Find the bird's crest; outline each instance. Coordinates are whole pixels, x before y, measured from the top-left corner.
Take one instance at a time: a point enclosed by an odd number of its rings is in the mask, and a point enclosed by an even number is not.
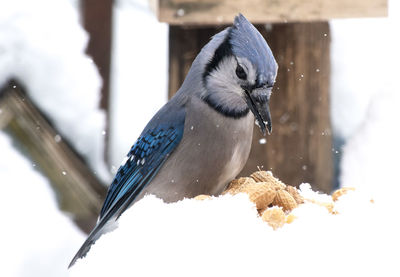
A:
[[[235,17],[233,26],[231,28],[229,34],[229,41],[233,54],[238,57],[245,57],[250,60],[250,62],[254,64],[259,72],[256,73],[261,74],[266,74],[262,71],[268,71],[276,67],[276,63],[271,50],[267,43],[258,30],[240,13],[239,15]]]

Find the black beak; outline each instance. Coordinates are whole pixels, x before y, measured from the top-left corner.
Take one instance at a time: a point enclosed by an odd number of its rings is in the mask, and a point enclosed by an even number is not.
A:
[[[259,90],[253,93],[246,89],[244,89],[245,93],[245,99],[248,106],[254,115],[256,119],[257,124],[265,137],[266,133],[267,129],[269,135],[272,131],[272,124],[269,106],[269,98],[270,90]]]

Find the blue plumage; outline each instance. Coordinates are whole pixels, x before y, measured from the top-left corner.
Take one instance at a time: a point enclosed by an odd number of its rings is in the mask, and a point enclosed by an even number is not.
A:
[[[157,128],[149,130],[138,138],[128,154],[126,162],[119,169],[110,187],[100,214],[100,221],[115,204],[119,208],[123,203],[118,204],[120,199],[124,199],[124,195],[128,193],[133,199],[140,193],[147,182],[149,182],[154,174],[162,164],[165,159],[178,144],[183,134],[183,126],[171,126],[165,125]]]
[[[272,56],[272,52],[269,46],[265,43],[265,39],[263,37],[252,24],[251,25],[241,13],[235,19],[234,27],[232,28],[230,33],[231,39],[230,41],[233,54],[240,57],[245,57],[250,60],[252,64],[256,65],[257,75],[259,79],[258,82],[263,83],[273,84],[277,69],[276,61],[273,59],[266,59],[265,56]]]
[[[121,165],[112,183],[109,188],[107,195],[100,213],[99,220],[97,224],[70,263],[69,267],[73,265],[77,259],[83,257],[89,251],[91,246],[101,235],[104,231],[106,225],[118,219],[121,214],[131,205],[146,185],[150,182],[160,169],[168,157],[178,145],[183,137],[185,118],[185,109],[182,107],[171,111],[168,102],[153,118],[148,124],[129,152],[125,163]]]

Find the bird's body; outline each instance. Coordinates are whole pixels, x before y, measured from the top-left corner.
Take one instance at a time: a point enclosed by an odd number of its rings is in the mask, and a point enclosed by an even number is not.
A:
[[[185,135],[177,147],[165,163],[159,173],[154,178],[150,184],[142,191],[138,198],[146,194],[153,194],[163,199],[167,202],[172,202],[180,200],[186,197],[193,197],[200,194],[205,194],[216,195],[220,194],[227,184],[231,180],[240,172],[247,160],[250,151],[254,122],[254,116],[249,112],[242,121],[226,117],[213,110],[210,112],[206,103],[198,98],[192,98],[185,104],[186,114],[186,118],[184,126],[184,134],[190,133],[190,135]],[[217,143],[219,141],[226,141],[224,145]]]
[[[146,194],[153,194],[168,202],[172,202],[202,194],[218,195],[226,186],[243,168],[249,156],[255,118],[264,134],[266,130],[271,131],[271,122],[268,104],[271,91],[277,72],[277,65],[270,49],[262,36],[243,16],[239,15],[235,19],[234,25],[215,35],[209,43],[204,47],[196,58],[182,86],[171,100],[162,107],[146,126],[119,169],[109,189],[101,211],[98,223],[71,262],[71,267],[77,259],[86,255],[92,245],[101,235],[109,230],[124,211]]]

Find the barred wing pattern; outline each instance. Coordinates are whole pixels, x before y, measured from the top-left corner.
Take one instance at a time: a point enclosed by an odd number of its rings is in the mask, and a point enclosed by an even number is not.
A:
[[[157,115],[152,119],[139,138],[133,146],[128,154],[125,162],[120,167],[112,183],[109,188],[107,195],[100,213],[99,221],[70,263],[69,268],[80,258],[86,255],[92,245],[105,231],[107,224],[111,221],[117,220],[122,213],[131,205],[143,189],[154,177],[172,152],[178,145],[183,137],[185,117],[185,112],[183,108],[172,113],[169,113],[163,118]],[[170,123],[157,124],[160,120]]]
[[[110,187],[102,209],[100,215],[100,221],[106,214],[114,209],[118,209],[124,204],[126,205],[123,200],[130,198],[134,200],[144,187],[155,175],[163,163],[182,138],[183,130],[178,130],[173,127],[161,128],[154,130],[150,130],[145,134],[141,136],[133,146],[128,154],[124,164],[119,169]],[[122,213],[127,207],[120,212]]]

